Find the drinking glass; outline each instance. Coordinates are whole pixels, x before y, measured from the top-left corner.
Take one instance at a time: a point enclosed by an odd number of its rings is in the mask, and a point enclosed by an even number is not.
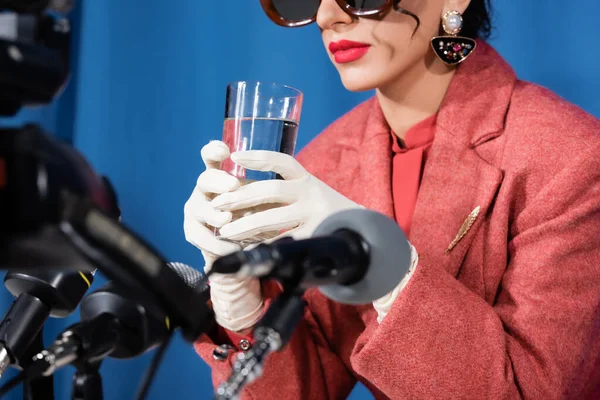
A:
[[[222,140],[229,148],[231,153],[238,151],[253,150],[265,150],[281,152],[293,156],[295,152],[296,143],[303,99],[303,93],[292,87],[277,83],[253,81],[240,81],[231,83],[227,87],[224,124]],[[229,158],[222,163],[221,169],[238,178],[243,186],[256,180],[281,179],[273,172],[268,172],[248,170],[234,163]],[[247,209],[235,211],[232,216],[234,220],[253,213],[277,207],[283,204],[266,204]],[[243,246],[263,241],[277,236],[280,232],[267,232],[251,239],[236,242]],[[218,229],[214,233],[218,235]]]

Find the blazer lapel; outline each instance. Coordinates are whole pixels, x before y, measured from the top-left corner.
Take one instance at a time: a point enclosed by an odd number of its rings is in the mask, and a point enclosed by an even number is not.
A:
[[[501,171],[481,158],[472,146],[467,145],[463,140],[441,126],[439,122],[420,188],[411,229],[410,241],[416,248],[421,258],[428,258],[436,265],[443,266],[454,275],[457,273],[476,231],[479,229],[503,179]],[[374,100],[365,125],[363,139],[353,147],[342,150],[353,154],[347,154],[343,157],[347,162],[358,161],[357,176],[347,183],[351,188],[347,193],[353,200],[369,209],[376,210],[394,219],[391,174],[391,136],[378,102]],[[440,110],[441,123],[448,122],[448,111],[452,115],[451,106],[447,105],[445,109]],[[341,169],[349,170],[349,165]]]
[[[491,164],[501,156],[502,148],[500,143],[486,147],[486,151],[481,151],[480,146],[500,136],[504,128],[504,119],[509,106],[516,78],[514,72],[490,46],[483,42],[478,42],[477,52],[458,68],[438,113],[436,134],[433,142],[429,159],[426,164],[413,218],[410,240],[417,250],[421,259],[444,268],[454,276],[458,274],[463,260],[476,233],[484,222],[502,181],[503,172]],[[485,159],[479,154],[486,154]]]
[[[354,150],[356,153],[347,158],[359,163],[358,176],[354,177],[351,191],[353,200],[369,209],[377,211],[393,219],[394,214],[391,179],[392,147],[392,139],[389,129],[377,100],[372,98],[369,114],[366,121],[365,130],[361,141]]]
[[[482,160],[472,149],[464,147],[449,135],[443,135],[438,128],[438,135],[434,141],[419,192],[411,229],[410,241],[414,245],[422,261],[427,260],[429,264],[443,267],[456,277],[465,255],[477,231],[481,226],[496,194],[502,179],[502,171]]]
[[[374,210],[393,218],[394,216],[391,187],[391,138],[388,126],[376,98],[371,98],[343,117],[312,141],[310,146],[300,152],[297,158],[312,173],[334,189],[366,208]]]

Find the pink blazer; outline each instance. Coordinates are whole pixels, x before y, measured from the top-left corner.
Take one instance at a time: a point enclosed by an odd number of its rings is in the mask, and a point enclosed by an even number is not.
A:
[[[418,197],[410,237],[420,256],[418,269],[380,326],[372,306],[351,307],[330,302],[316,290],[308,291],[306,316],[287,347],[267,360],[263,376],[245,390],[246,399],[342,399],[348,395],[357,380],[365,384],[377,399],[433,398],[514,399],[600,399],[600,121],[543,88],[517,79],[512,69],[488,44],[480,42],[476,53],[458,69],[439,112],[436,133]],[[298,158],[310,172],[355,202],[393,217],[391,182],[391,146],[389,132],[376,98],[368,100],[335,122],[302,151]],[[217,344],[206,335],[196,342],[196,350],[211,367],[215,385],[229,377],[234,352],[224,361],[214,361],[212,353]],[[446,251],[475,207],[481,210],[471,227],[450,251]],[[272,286],[265,285],[266,296],[272,296]]]

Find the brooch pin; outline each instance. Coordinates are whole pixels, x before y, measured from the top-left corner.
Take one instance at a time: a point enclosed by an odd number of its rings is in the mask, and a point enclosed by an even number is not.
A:
[[[450,244],[446,250],[446,253],[450,252],[469,231],[476,220],[479,214],[480,210],[480,206],[477,206],[469,215],[465,220],[459,230],[459,231],[454,239]]]

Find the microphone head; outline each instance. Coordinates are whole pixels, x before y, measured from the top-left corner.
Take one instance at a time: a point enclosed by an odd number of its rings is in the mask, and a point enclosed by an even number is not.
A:
[[[177,262],[168,262],[167,265],[169,268],[176,272],[179,277],[182,278],[189,287],[194,288],[203,281],[203,274],[196,269],[190,266],[183,263]]]
[[[408,273],[411,261],[411,250],[407,239],[397,222],[380,213],[364,209],[352,209],[335,213],[323,221],[315,230],[313,237],[330,235],[339,229],[347,229],[359,234],[368,245],[370,258],[368,269],[365,275],[359,282],[349,285],[335,284],[320,286],[319,290],[327,297],[339,303],[358,305],[371,303],[392,291]]]
[[[210,297],[210,293],[207,279],[204,279],[205,275],[198,270],[190,266],[183,263],[177,262],[168,262],[167,265],[168,267],[177,273],[177,274],[188,286],[205,295],[201,300],[204,301],[208,301]]]

